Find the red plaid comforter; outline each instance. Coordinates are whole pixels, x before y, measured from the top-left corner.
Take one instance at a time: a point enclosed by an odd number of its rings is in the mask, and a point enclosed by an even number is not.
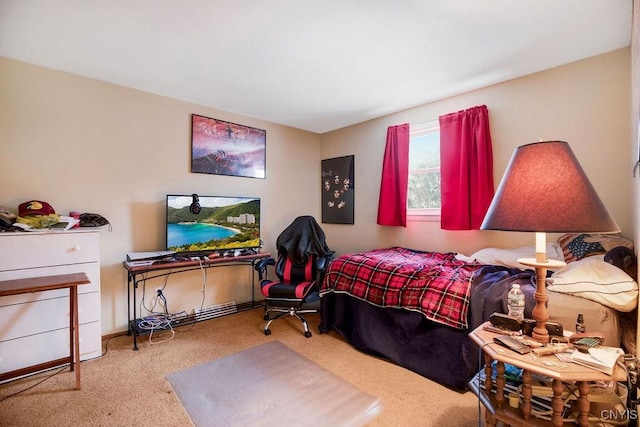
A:
[[[327,270],[321,289],[321,295],[331,292],[345,293],[378,306],[402,308],[423,313],[429,320],[463,330],[468,327],[467,318],[471,281],[475,271],[482,266],[477,263],[468,263],[456,260],[453,253],[422,252],[398,247],[385,249],[378,249],[363,253],[345,254],[334,259]]]

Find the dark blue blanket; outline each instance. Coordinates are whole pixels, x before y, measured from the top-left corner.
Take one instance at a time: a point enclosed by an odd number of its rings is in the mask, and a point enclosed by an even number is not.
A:
[[[508,314],[507,295],[513,284],[518,283],[525,296],[525,318],[532,318],[531,313],[535,305],[534,294],[536,290],[535,281],[535,274],[533,270],[523,270],[499,266],[487,265],[480,268],[474,275],[470,294],[469,327],[470,332],[488,319],[495,312]]]

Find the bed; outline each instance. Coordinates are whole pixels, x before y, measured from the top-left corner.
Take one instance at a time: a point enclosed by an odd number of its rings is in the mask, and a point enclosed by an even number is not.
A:
[[[468,257],[453,253],[424,252],[400,247],[394,247],[358,253],[345,254],[335,258],[327,270],[320,293],[322,299],[320,333],[336,330],[353,346],[360,351],[384,358],[454,390],[463,391],[479,367],[479,350],[467,336],[469,332],[488,319],[493,312],[506,312],[506,295],[513,283],[519,283],[525,294],[525,316],[530,317],[534,304],[535,280],[533,271],[524,269],[515,260],[523,255],[530,258],[533,248],[520,248],[513,250],[488,249]],[[631,311],[635,308],[638,289],[635,281],[619,269],[598,259],[598,268],[605,264],[626,277],[623,292],[617,275],[614,280],[616,288],[606,297],[616,301],[596,301],[601,289],[585,291],[582,281],[592,279],[593,272],[584,272],[589,266],[558,272],[559,279],[549,286],[549,312],[552,319],[561,322],[566,329],[573,330],[578,313],[584,313],[587,330],[604,332],[607,345],[619,346],[622,333],[620,329],[620,310]],[[487,252],[506,251],[509,261],[486,258]],[[561,246],[550,245],[553,257],[563,256]],[[615,272],[607,270],[607,277]]]

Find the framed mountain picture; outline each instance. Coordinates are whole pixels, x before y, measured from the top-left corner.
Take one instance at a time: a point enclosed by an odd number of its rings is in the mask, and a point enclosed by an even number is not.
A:
[[[265,179],[266,163],[266,130],[259,129],[212,118],[205,117],[193,114],[191,131],[192,143],[191,172]]]

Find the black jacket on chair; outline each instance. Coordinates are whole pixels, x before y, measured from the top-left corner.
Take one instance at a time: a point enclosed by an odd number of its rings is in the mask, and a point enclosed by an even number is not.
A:
[[[331,256],[334,252],[327,245],[324,232],[313,216],[298,216],[279,236],[275,244],[279,254],[283,247],[294,265],[303,266],[307,261],[310,254],[315,254],[319,258]]]

